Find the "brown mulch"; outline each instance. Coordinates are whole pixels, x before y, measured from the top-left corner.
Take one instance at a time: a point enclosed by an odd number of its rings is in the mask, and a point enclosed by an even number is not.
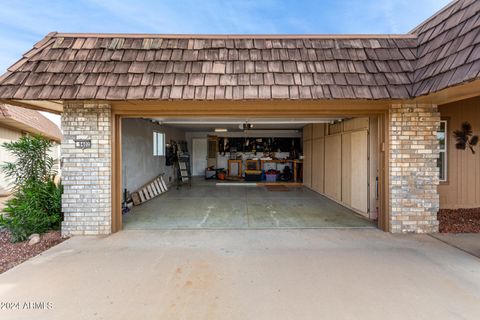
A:
[[[67,239],[61,237],[60,231],[51,231],[40,236],[40,242],[31,246],[28,245],[28,240],[24,242],[12,243],[10,241],[10,233],[6,230],[0,230],[0,274],[27,260],[62,242]]]
[[[437,217],[439,221],[439,231],[442,233],[480,233],[480,208],[474,208],[472,209],[442,209],[438,211]]]

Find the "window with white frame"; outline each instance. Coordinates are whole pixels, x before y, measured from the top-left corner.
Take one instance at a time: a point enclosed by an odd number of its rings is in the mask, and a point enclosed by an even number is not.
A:
[[[447,181],[447,125],[447,121],[445,120],[440,121],[440,126],[437,132],[437,137],[439,145],[439,157],[437,160],[437,166],[439,169],[439,178],[441,182]]]
[[[165,134],[160,132],[153,132],[153,155],[156,156],[164,156],[165,154]]]

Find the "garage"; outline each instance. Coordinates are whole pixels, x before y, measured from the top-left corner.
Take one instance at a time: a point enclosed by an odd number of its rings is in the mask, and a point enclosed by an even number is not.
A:
[[[350,117],[329,115],[321,117],[218,117],[126,116],[119,119],[121,137],[122,224],[124,229],[229,229],[302,228],[372,228],[379,224],[380,199],[379,134],[382,130],[379,116]]]
[[[393,233],[408,232],[425,233],[438,231],[439,189],[446,193],[446,185],[439,186],[440,155],[438,129],[442,121],[439,106],[477,96],[478,82],[463,83],[459,77],[411,79],[418,61],[419,43],[416,35],[158,35],[104,34],[67,34],[53,33],[37,44],[2,81],[2,98],[10,103],[61,113],[64,138],[62,142],[64,191],[62,207],[66,216],[61,230],[65,235],[110,234],[129,227],[121,208],[137,190],[147,184],[148,201],[132,208],[128,215],[141,217],[133,211],[151,206],[173,219],[159,222],[156,213],[146,217],[142,228],[185,228],[328,227],[333,218],[327,216],[313,222],[309,217],[320,213],[313,210],[328,204]],[[176,189],[177,170],[165,162],[166,147],[172,140],[185,147],[192,173],[191,182]],[[153,157],[153,132],[138,137],[128,128],[130,119],[156,126],[158,153]],[[260,148],[274,147],[273,140],[294,139],[293,150],[265,150],[274,154],[264,155]],[[149,182],[160,175],[168,191],[148,188]],[[447,78],[460,87],[440,93],[435,87],[445,82]],[[215,210],[228,213],[236,202],[243,204],[236,215],[218,213],[215,221]],[[176,200],[178,211],[162,208],[170,197]],[[208,216],[209,205],[194,199],[219,199]],[[232,145],[249,146],[235,152],[225,147],[227,141]],[[194,205],[187,214],[181,207],[189,198]],[[207,174],[225,178],[205,180],[205,167],[210,169]],[[279,132],[298,131],[295,136],[283,137]],[[131,167],[123,155],[136,156]],[[247,161],[256,169],[246,175]],[[254,136],[269,129],[274,134]],[[292,199],[287,203],[266,199]],[[353,226],[345,222],[334,226]],[[291,172],[284,172],[287,163]],[[132,151],[123,146],[127,142]]]

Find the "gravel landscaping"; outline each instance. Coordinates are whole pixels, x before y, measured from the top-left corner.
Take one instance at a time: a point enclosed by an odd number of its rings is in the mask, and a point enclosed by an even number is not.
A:
[[[442,233],[480,233],[480,208],[474,208],[472,209],[443,209],[439,210],[437,217],[439,221],[439,231]]]
[[[40,242],[34,245],[29,245],[28,241],[15,243],[10,243],[10,233],[6,230],[0,230],[0,274],[31,258],[56,245],[67,239],[61,237],[60,231],[53,231],[40,235]]]

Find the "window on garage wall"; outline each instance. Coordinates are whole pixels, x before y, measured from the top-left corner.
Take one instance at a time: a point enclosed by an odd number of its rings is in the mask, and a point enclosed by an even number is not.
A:
[[[447,131],[447,120],[441,120],[439,129],[437,132],[437,137],[439,144],[439,157],[437,160],[437,165],[439,169],[439,178],[441,182],[447,181]]]
[[[153,132],[153,155],[156,156],[164,156],[165,154],[165,134],[160,132]]]

